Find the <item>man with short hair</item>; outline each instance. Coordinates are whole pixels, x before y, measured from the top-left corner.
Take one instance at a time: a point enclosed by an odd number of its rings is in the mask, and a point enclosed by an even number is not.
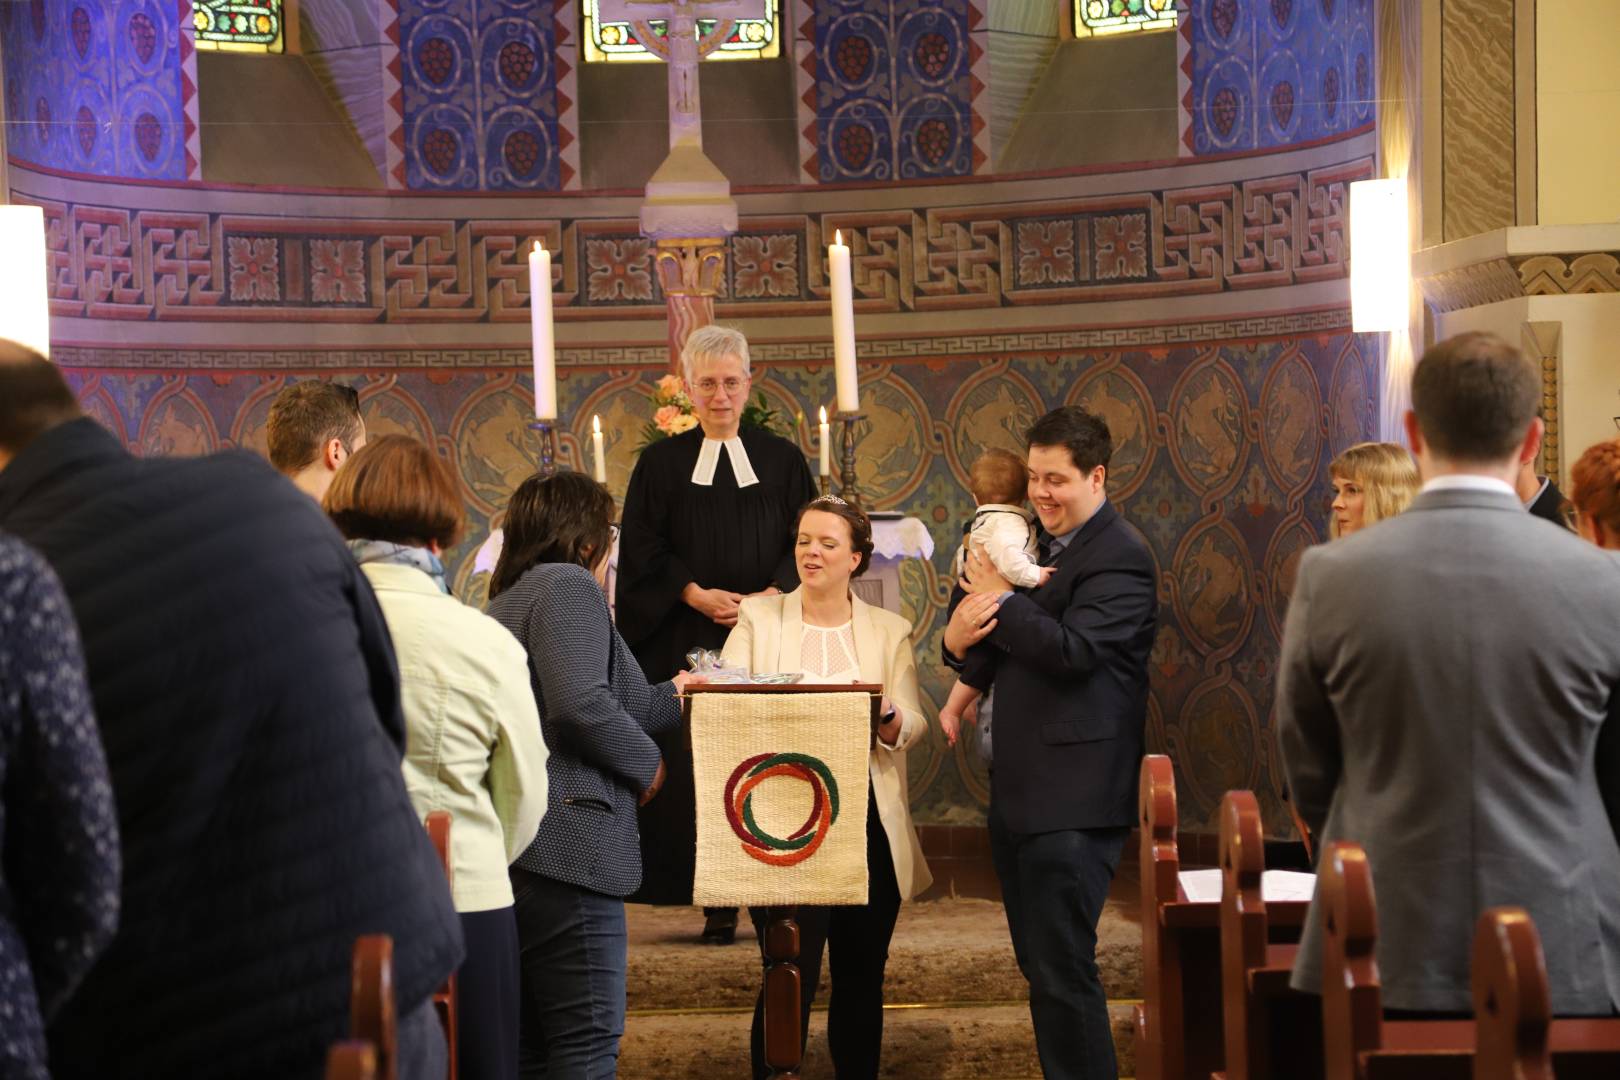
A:
[[[1115,1080],[1117,1067],[1106,996],[1095,961],[1096,927],[1136,812],[1137,782],[1143,749],[1148,689],[1148,662],[1156,630],[1156,572],[1148,544],[1106,499],[1106,479],[1113,444],[1105,421],[1081,408],[1069,405],[1045,414],[1028,430],[1028,496],[1041,522],[1041,565],[1056,567],[1053,576],[1034,589],[1014,591],[981,550],[970,553],[963,587],[968,595],[954,606],[944,637],[945,658],[975,687],[994,681],[996,722],[989,816],[991,848],[1016,957],[1030,987],[1030,1007],[1043,1074],[1050,1080]]]
[[[216,1076],[272,1080],[319,1075],[328,1045],[347,1034],[351,955],[358,935],[392,935],[402,1075],[443,1077],[447,1058],[430,997],[460,962],[463,942],[441,865],[406,794],[401,768],[404,733],[395,656],[373,593],[330,521],[253,454],[234,452],[198,458],[133,458],[113,436],[83,414],[55,366],[16,345],[0,345],[0,525],[38,550],[57,572],[78,620],[95,711],[116,798],[124,867],[121,922],[109,948],[47,1028],[53,1076]]]
[[[1426,483],[1409,510],[1359,534],[1304,553],[1287,615],[1276,689],[1277,726],[1287,777],[1298,811],[1323,845],[1347,839],[1365,847],[1378,892],[1378,958],[1385,1007],[1406,1011],[1466,1014],[1472,1009],[1469,973],[1473,927],[1482,910],[1499,904],[1525,907],[1540,930],[1555,1014],[1609,1014],[1620,1004],[1620,850],[1603,802],[1620,794],[1620,561],[1564,530],[1550,529],[1526,512],[1513,483],[1541,437],[1538,372],[1517,350],[1492,334],[1466,333],[1427,350],[1415,369],[1405,429]],[[1293,974],[1296,988],[1316,992],[1321,984],[1322,909],[1313,903]]]
[[[366,431],[356,390],[346,385],[312,379],[294,383],[280,390],[270,408],[266,428],[269,459],[274,466],[319,503],[323,498],[339,465],[366,444]]]

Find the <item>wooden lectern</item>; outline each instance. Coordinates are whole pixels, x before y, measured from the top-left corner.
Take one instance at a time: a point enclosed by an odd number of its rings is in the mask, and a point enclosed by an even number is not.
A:
[[[770,1077],[797,1080],[802,1062],[801,1002],[803,990],[797,961],[800,947],[798,927],[794,917],[795,906],[767,906],[768,918],[763,937],[764,971],[764,1053]],[[690,734],[692,699],[696,694],[744,694],[751,695],[867,693],[871,700],[869,744],[876,739],[883,687],[876,684],[692,684],[683,703],[683,720]],[[864,801],[867,795],[863,785],[858,797]]]

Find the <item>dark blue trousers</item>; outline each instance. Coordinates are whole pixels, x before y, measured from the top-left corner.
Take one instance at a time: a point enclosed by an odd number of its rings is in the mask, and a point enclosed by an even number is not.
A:
[[[527,1080],[610,1080],[615,1076],[619,1046],[626,1021],[627,932],[623,899],[598,893],[513,867],[510,871],[515,897],[521,968],[520,1075]]]
[[[461,1080],[518,1080],[519,946],[515,914],[512,906],[460,914],[467,955],[457,975],[458,1022],[458,1074]]]
[[[1117,1080],[1117,1067],[1106,997],[1095,962],[1096,928],[1129,831],[1125,827],[1021,834],[1008,830],[993,801],[989,816],[991,848],[1017,962],[1030,987],[1030,1010],[1045,1080]]]

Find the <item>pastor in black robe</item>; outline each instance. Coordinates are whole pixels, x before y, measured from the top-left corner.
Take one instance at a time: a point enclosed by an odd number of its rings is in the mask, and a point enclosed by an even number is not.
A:
[[[741,431],[740,438],[758,482],[739,489],[728,452],[722,446],[710,486],[699,485],[692,480],[704,439],[701,427],[647,446],[632,472],[623,509],[616,594],[617,625],[650,681],[665,681],[686,666],[685,655],[694,648],[720,649],[731,631],[681,601],[687,583],[749,595],[773,586],[787,592],[798,586],[791,533],[798,511],[818,494],[804,454],[788,440],[757,430]],[[669,772],[661,793],[639,812],[644,881],[633,902],[690,904],[695,856],[695,804],[689,735],[684,728],[657,738]]]

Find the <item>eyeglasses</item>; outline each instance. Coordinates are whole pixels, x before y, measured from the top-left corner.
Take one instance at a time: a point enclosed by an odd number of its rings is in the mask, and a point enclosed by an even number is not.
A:
[[[609,528],[609,547],[617,547],[621,533],[621,529],[619,525],[615,523],[610,523]]]
[[[747,378],[728,377],[722,380],[711,378],[700,379],[695,384],[695,388],[701,396],[710,397],[719,389],[723,389],[728,396],[734,396],[747,385]]]

